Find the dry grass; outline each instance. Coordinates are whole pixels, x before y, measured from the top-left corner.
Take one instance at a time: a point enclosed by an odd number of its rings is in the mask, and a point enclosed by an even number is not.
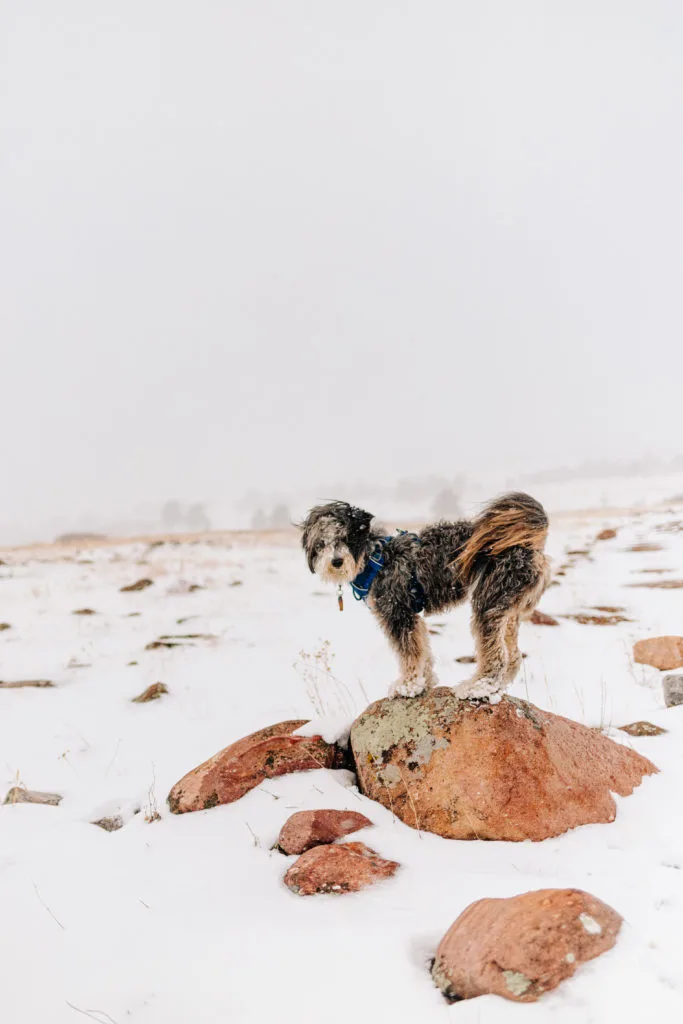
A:
[[[347,686],[331,671],[334,657],[329,640],[324,640],[318,649],[312,652],[299,651],[299,657],[293,666],[303,680],[308,698],[318,717],[341,714],[348,717],[355,716],[357,709]]]

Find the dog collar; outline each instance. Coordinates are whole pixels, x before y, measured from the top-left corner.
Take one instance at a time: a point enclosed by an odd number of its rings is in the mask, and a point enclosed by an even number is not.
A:
[[[383,567],[385,560],[384,548],[393,538],[387,536],[377,538],[374,548],[370,555],[363,571],[357,575],[350,585],[355,599],[366,602],[375,579]],[[409,589],[413,613],[418,614],[425,609],[425,596],[424,589],[413,571],[410,582]],[[408,531],[397,531],[401,535],[405,535]],[[411,535],[419,542],[419,538],[415,534]]]

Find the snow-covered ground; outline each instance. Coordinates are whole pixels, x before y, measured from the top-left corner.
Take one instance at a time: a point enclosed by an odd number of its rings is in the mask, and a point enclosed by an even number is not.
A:
[[[396,672],[391,653],[367,610],[348,597],[340,615],[333,594],[309,574],[298,548],[192,544],[0,553],[0,619],[12,627],[0,633],[0,680],[48,679],[55,687],[0,690],[0,765],[5,791],[15,784],[63,794],[61,806],[0,806],[0,1019],[8,1024],[73,1024],[81,1019],[148,1024],[222,1024],[226,1022],[453,1022],[471,1024],[652,1020],[683,1021],[683,811],[683,709],[664,709],[660,673],[632,663],[632,642],[641,636],[683,632],[683,591],[625,588],[636,581],[683,577],[683,533],[656,529],[683,517],[681,508],[626,517],[616,539],[594,545],[591,561],[581,556],[541,601],[552,615],[604,605],[624,607],[631,621],[610,627],[563,621],[559,628],[522,626],[521,647],[529,655],[512,692],[547,709],[605,729],[649,757],[663,770],[618,804],[618,819],[536,844],[457,842],[417,833],[359,794],[348,772],[319,771],[271,780],[232,805],[175,818],[164,804],[169,789],[185,772],[237,738],[264,725],[297,716],[348,720],[385,692]],[[493,996],[448,1006],[432,984],[427,965],[439,940],[457,915],[474,899],[566,885],[584,888],[614,906],[626,919],[617,947],[534,1005],[516,1005]],[[282,823],[294,810],[320,807],[358,809],[375,822],[372,829],[354,836],[402,865],[395,877],[356,895],[300,898],[287,891],[281,879],[291,859],[271,849]],[[453,659],[472,652],[466,608],[436,619],[447,625],[433,640],[442,684],[456,684],[472,670]],[[567,549],[581,551],[607,521],[558,519],[549,541],[559,563]],[[667,728],[667,735],[632,739],[615,728],[641,718]],[[144,649],[161,635],[207,634],[175,649]],[[170,693],[149,705],[130,700],[153,682],[165,682]],[[90,823],[113,813],[123,815],[125,826],[111,834]],[[142,592],[121,593],[119,588],[147,575],[155,584]],[[637,553],[626,549],[638,541],[655,541],[663,550]],[[87,606],[97,615],[72,615]]]

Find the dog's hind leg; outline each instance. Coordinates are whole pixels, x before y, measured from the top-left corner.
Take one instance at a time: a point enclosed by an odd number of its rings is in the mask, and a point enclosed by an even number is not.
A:
[[[475,675],[458,686],[455,692],[461,698],[494,700],[504,688],[508,670],[508,653],[506,643],[506,615],[501,609],[492,609],[482,614],[475,610],[472,617],[472,629],[476,647],[477,669]]]
[[[512,682],[516,676],[522,664],[522,656],[518,646],[519,616],[518,612],[512,612],[508,617],[505,624],[504,635],[504,640],[507,651],[507,666],[505,672],[505,682],[508,683]]]
[[[416,696],[432,686],[436,681],[433,668],[434,662],[425,621],[418,615],[414,614],[388,619],[376,612],[378,618],[399,660],[400,676],[390,689],[390,696],[400,696],[411,697]]]
[[[478,579],[472,597],[473,612],[472,626],[477,648],[477,671],[472,678],[455,689],[458,696],[464,698],[497,700],[517,674],[522,658],[517,646],[517,631],[519,618],[527,614],[539,598],[546,584],[547,576],[547,562],[543,555],[532,550],[516,547],[498,556]]]

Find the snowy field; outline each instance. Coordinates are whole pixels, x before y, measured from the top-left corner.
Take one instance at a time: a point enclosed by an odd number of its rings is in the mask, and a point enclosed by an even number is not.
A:
[[[392,655],[368,611],[348,597],[340,615],[333,594],[310,575],[294,542],[267,547],[196,543],[0,552],[0,619],[12,627],[0,632],[0,681],[49,680],[54,687],[0,689],[0,767],[4,793],[16,784],[63,795],[60,806],[0,806],[0,1020],[9,1024],[73,1024],[87,1019],[116,1024],[225,1024],[229,1022],[514,1024],[520,1022],[683,1021],[683,708],[664,709],[660,672],[633,664],[630,648],[638,637],[683,632],[683,591],[626,587],[638,582],[683,578],[683,532],[658,528],[683,519],[681,507],[622,518],[557,519],[548,545],[559,567],[567,550],[584,550],[604,525],[619,525],[617,538],[595,544],[589,557],[575,555],[560,584],[547,591],[540,608],[553,615],[619,605],[631,621],[605,627],[562,620],[558,628],[523,625],[519,644],[528,656],[511,692],[546,709],[600,728],[652,759],[663,770],[618,804],[618,819],[536,844],[457,842],[417,833],[359,794],[348,771],[318,771],[269,781],[232,805],[175,818],[164,803],[169,789],[185,772],[245,733],[297,716],[351,719],[386,691],[396,671]],[[582,887],[613,906],[626,920],[616,947],[534,1005],[517,1005],[492,996],[448,1006],[431,981],[427,964],[445,930],[471,901],[546,887]],[[281,826],[292,811],[320,807],[361,810],[375,826],[354,836],[402,866],[394,878],[354,895],[297,898],[281,882],[290,859],[271,849]],[[432,620],[446,625],[433,636],[440,682],[455,685],[472,671],[454,659],[473,653],[466,608]],[[667,728],[667,735],[633,739],[615,728],[641,718]],[[147,705],[130,700],[156,681],[165,683],[170,693]],[[110,834],[91,823],[112,814],[123,817],[124,827]],[[161,637],[201,633],[173,647],[144,648]],[[143,576],[155,582],[140,593],[119,591]],[[661,545],[661,550],[634,553],[627,548],[642,541]]]

